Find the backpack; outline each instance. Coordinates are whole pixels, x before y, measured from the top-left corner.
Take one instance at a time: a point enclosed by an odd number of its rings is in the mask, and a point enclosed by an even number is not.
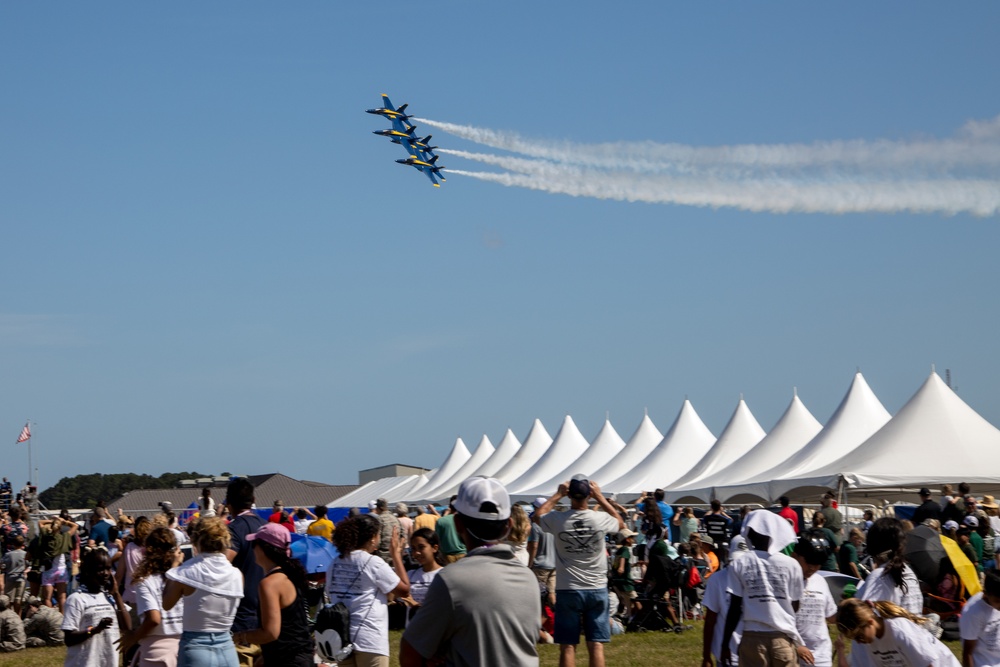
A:
[[[328,660],[336,660],[343,647],[349,646],[350,613],[348,608],[342,601],[335,604],[325,606],[318,612],[314,626],[314,631],[317,647],[322,657]]]

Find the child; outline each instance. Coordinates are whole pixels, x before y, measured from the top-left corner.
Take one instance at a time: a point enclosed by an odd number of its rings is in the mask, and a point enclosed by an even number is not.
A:
[[[115,583],[110,560],[106,551],[102,549],[90,550],[83,558],[79,576],[79,587],[66,599],[65,612],[62,625],[67,648],[64,667],[87,667],[91,665],[117,665],[119,656],[115,644],[119,637],[119,627],[130,631],[131,625],[129,614]]]
[[[803,531],[796,543],[792,555],[801,566],[804,578],[803,596],[796,612],[796,625],[805,646],[796,646],[800,665],[813,664],[817,667],[831,667],[833,663],[832,648],[827,622],[836,622],[837,607],[825,578],[816,574],[827,561],[833,549],[826,533],[817,527]]]
[[[1000,664],[1000,574],[995,570],[990,570],[985,573],[984,591],[971,597],[965,606],[959,620],[960,631],[963,642],[963,655],[962,664],[968,667],[986,667]]]
[[[4,575],[4,590],[11,598],[13,611],[20,616],[25,587],[25,577],[31,566],[25,562],[25,545],[24,536],[16,535],[11,542],[12,548],[3,555],[2,564]]]
[[[408,606],[406,618],[407,622],[417,611],[426,597],[428,588],[444,565],[444,559],[440,552],[440,544],[436,531],[426,528],[422,528],[415,531],[410,540],[411,557],[421,567],[407,571],[410,582],[410,594],[399,599]]]
[[[838,629],[846,638],[854,640],[853,651],[863,652],[869,663],[878,667],[894,667],[898,665],[915,665],[939,667],[962,667],[951,650],[920,626],[926,620],[913,614],[896,604],[885,601],[868,601],[852,598],[843,602],[839,608],[837,616]],[[848,666],[847,657],[839,653],[839,667]]]
[[[631,619],[634,613],[641,610],[641,605],[637,600],[637,595],[631,575],[631,548],[635,543],[636,532],[625,528],[618,533],[619,547],[615,554],[612,566],[611,582],[614,591],[624,603],[626,618]]]

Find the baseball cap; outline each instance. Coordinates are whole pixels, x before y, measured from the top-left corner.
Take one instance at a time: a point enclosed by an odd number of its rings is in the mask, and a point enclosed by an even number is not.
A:
[[[245,539],[248,541],[259,540],[277,548],[284,549],[288,549],[290,542],[290,533],[287,528],[277,523],[267,523],[259,528],[256,533],[246,535]]]
[[[573,476],[569,484],[569,488],[568,495],[572,498],[578,500],[589,497],[591,492],[590,484],[585,475],[579,474]]]
[[[372,511],[376,509],[376,502],[377,501],[373,500],[368,502],[368,509]]]
[[[273,507],[277,508],[279,507],[283,507],[284,505],[282,501],[280,500],[275,500],[273,503]]]
[[[919,490],[919,495],[922,496],[930,496],[932,495],[931,491],[928,488],[924,487]]]
[[[957,522],[953,520],[949,520],[944,523],[943,528],[945,530],[956,530],[960,527]]]
[[[963,523],[967,526],[974,528],[978,527],[979,523],[978,518],[973,515],[969,515],[963,518]]]
[[[489,520],[504,520],[509,519],[511,512],[511,504],[508,492],[500,481],[494,478],[475,476],[465,480],[459,488],[457,496],[452,504],[456,512],[468,517]]]
[[[540,496],[536,497],[532,503],[533,507],[536,509],[540,508],[548,499]]]

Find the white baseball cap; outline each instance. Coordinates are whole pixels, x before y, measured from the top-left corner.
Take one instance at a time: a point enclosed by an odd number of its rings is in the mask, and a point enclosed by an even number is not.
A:
[[[452,504],[458,513],[468,517],[489,520],[505,520],[509,518],[511,513],[511,505],[509,495],[502,483],[498,479],[479,476],[466,479],[461,485],[456,498]],[[495,509],[489,507],[483,508],[487,503],[492,504]]]

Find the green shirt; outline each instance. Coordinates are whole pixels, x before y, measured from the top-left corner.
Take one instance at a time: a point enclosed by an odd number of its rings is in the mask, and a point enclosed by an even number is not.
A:
[[[440,542],[440,550],[445,555],[466,554],[466,549],[457,532],[454,521],[454,514],[449,514],[438,520],[435,529]]]

